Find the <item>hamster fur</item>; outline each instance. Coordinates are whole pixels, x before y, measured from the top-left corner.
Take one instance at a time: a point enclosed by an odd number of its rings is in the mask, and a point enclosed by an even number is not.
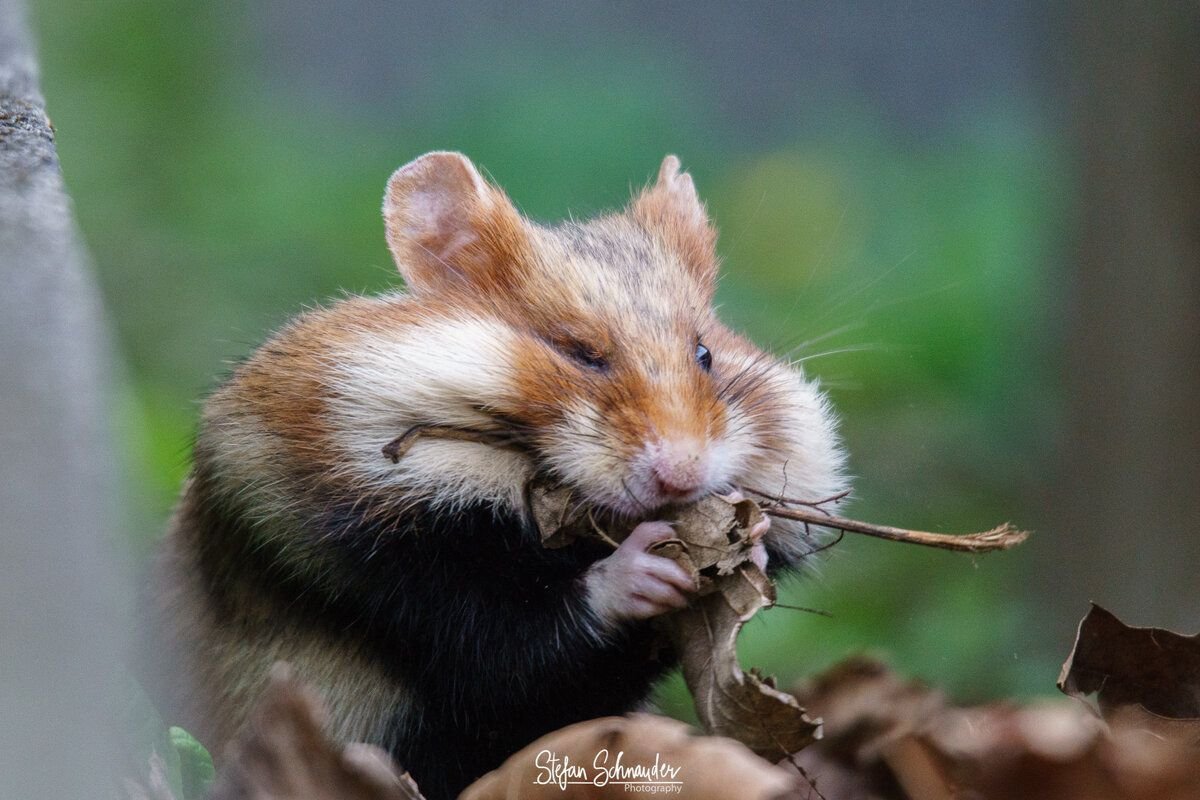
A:
[[[205,404],[190,474],[155,566],[151,628],[177,664],[160,686],[168,719],[193,731],[218,756],[243,723],[273,661],[286,660],[322,693],[330,709],[330,732],[340,740],[373,742],[389,749],[431,800],[451,796],[535,737],[578,720],[627,711],[642,703],[672,660],[660,650],[647,618],[680,604],[672,563],[639,550],[670,529],[643,527],[640,545],[615,552],[597,541],[544,550],[525,512],[525,486],[536,473],[550,474],[612,514],[652,520],[658,508],[741,486],[819,499],[844,490],[843,457],[831,408],[814,383],[721,325],[711,306],[717,273],[716,236],[691,180],[670,155],[656,180],[619,213],[548,227],[530,222],[460,154],[441,152],[423,155],[391,176],[384,201],[387,242],[407,285],[404,292],[350,298],[297,316],[242,364]],[[521,448],[421,437],[396,464],[381,452],[385,445],[417,424],[495,431]],[[776,519],[764,539],[772,571],[796,567],[815,546],[802,526]]]

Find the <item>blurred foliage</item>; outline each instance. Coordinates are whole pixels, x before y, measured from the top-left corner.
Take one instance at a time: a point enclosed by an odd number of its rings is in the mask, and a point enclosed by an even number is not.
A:
[[[863,518],[935,530],[976,530],[1009,518],[1036,528],[1028,507],[1053,438],[1058,389],[1045,352],[1054,326],[1050,219],[1061,213],[1061,159],[1036,118],[1018,101],[994,100],[962,121],[919,138],[898,136],[850,95],[818,115],[838,128],[807,127],[797,112],[782,111],[771,142],[754,150],[741,146],[736,122],[720,118],[674,54],[646,52],[599,39],[577,52],[518,51],[483,37],[449,69],[430,69],[427,89],[400,115],[263,77],[253,17],[240,6],[137,0],[45,1],[37,4],[47,93],[66,173],[130,370],[131,392],[121,410],[125,436],[156,523],[164,519],[184,474],[199,401],[227,367],[297,309],[347,292],[371,292],[398,284],[384,244],[378,207],[389,171],[427,149],[463,149],[533,217],[551,219],[617,206],[654,173],[663,154],[677,151],[694,175],[720,228],[726,269],[719,295],[725,319],[822,378],[841,412],[858,489],[852,512]],[[833,618],[776,608],[743,634],[743,660],[789,680],[860,649],[885,651],[902,670],[927,677],[969,699],[1052,691],[1057,659],[1036,638],[1036,610],[1021,584],[1022,553],[978,559],[848,538],[808,577],[790,583],[783,602],[829,611]],[[686,716],[677,683],[663,692],[666,706]],[[157,526],[131,535],[140,551],[160,533]]]
[[[188,731],[176,726],[172,726],[167,730],[170,744],[168,763],[170,781],[176,797],[186,800],[203,800],[216,775],[212,758],[206,749]]]

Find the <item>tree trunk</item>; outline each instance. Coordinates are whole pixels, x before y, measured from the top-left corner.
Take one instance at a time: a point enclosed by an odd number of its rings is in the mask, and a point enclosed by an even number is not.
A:
[[[1065,371],[1068,392],[1067,458],[1057,492],[1048,500],[1056,521],[1043,535],[1046,588],[1058,607],[1071,602],[1056,618],[1056,637],[1069,643],[1070,621],[1082,615],[1089,599],[1102,604],[1133,624],[1165,626],[1192,633],[1200,629],[1200,199],[1200,5],[1189,1],[1119,5],[1077,3],[1070,9],[1073,105],[1079,174],[1078,221]]]
[[[0,370],[0,688],[0,795],[4,798],[94,799],[109,793],[117,734],[112,713],[123,641],[122,586],[113,553],[118,481],[109,426],[111,358],[97,290],[88,273],[62,182],[51,129],[37,85],[36,62],[21,2],[0,0]]]

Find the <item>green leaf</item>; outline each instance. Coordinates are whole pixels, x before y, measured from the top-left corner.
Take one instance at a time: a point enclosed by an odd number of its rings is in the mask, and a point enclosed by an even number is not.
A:
[[[174,757],[168,763],[177,764],[179,780],[179,796],[184,800],[202,800],[214,778],[215,773],[212,759],[205,747],[185,730],[179,727],[171,726],[168,733]]]

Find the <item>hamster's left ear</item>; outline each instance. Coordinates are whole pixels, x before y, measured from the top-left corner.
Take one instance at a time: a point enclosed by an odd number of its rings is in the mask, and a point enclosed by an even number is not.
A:
[[[503,192],[487,183],[467,156],[454,152],[431,152],[398,169],[389,179],[383,204],[387,241],[397,265],[410,289],[419,293],[453,289],[467,286],[492,288],[506,283],[512,272],[522,261],[527,239],[520,214]]]
[[[631,210],[633,216],[651,231],[662,237],[667,245],[704,286],[710,288],[714,285],[717,273],[716,232],[698,195],[693,180],[687,172],[680,172],[680,161],[675,155],[668,155],[661,165],[656,183],[645,190],[632,201]]]

